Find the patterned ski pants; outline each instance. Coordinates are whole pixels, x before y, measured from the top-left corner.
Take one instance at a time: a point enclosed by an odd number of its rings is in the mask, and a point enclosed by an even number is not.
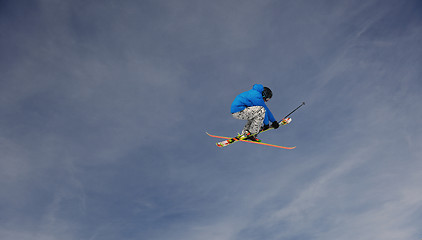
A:
[[[234,118],[243,120],[247,120],[247,122],[243,129],[242,134],[244,134],[246,130],[253,134],[260,132],[261,126],[265,117],[265,108],[261,106],[253,106],[247,108],[243,110],[232,114]]]

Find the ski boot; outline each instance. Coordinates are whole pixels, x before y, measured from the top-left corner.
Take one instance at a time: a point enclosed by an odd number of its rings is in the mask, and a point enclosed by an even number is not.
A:
[[[261,140],[256,138],[257,135],[252,135],[249,131],[245,131],[242,136],[241,134],[240,136],[240,140],[244,140],[257,142],[261,142]]]

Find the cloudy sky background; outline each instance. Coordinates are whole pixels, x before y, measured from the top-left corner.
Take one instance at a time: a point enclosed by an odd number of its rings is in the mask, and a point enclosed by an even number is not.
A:
[[[325,240],[422,239],[422,234],[422,93],[422,5],[420,1],[369,0],[361,1],[220,0],[214,1],[193,0],[73,1],[38,0],[34,1],[0,1],[0,239],[13,240],[87,239],[92,240],[124,239],[245,240]],[[242,130],[243,122],[230,117],[230,104],[236,95],[251,88],[254,83],[260,83],[273,89],[274,96],[268,105],[278,120],[305,101],[306,105],[292,115],[292,124],[260,135],[265,142],[287,146],[298,146],[293,150],[284,150],[239,142],[221,150],[215,146],[216,140],[205,135],[205,131],[218,135],[231,136]]]

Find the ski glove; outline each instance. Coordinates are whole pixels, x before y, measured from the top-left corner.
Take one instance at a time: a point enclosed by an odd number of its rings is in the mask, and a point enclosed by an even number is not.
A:
[[[271,126],[275,129],[277,129],[279,127],[279,123],[276,121],[274,121],[274,123],[273,121]]]

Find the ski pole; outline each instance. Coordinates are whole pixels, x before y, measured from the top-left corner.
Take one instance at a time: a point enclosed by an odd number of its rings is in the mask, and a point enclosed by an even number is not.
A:
[[[301,102],[303,103],[300,105],[292,111],[287,115],[280,121],[279,120],[279,124],[281,124],[283,120],[284,119],[285,119],[297,110],[302,106],[305,105],[305,102]],[[252,136],[256,135],[262,132],[268,131],[269,130],[274,128],[272,127],[267,128],[269,129],[262,130],[262,129],[257,133],[250,136]]]
[[[302,106],[305,105],[305,102],[301,102],[303,103],[300,105],[287,115],[282,119],[285,119],[297,110]],[[281,121],[280,122],[281,124]]]

